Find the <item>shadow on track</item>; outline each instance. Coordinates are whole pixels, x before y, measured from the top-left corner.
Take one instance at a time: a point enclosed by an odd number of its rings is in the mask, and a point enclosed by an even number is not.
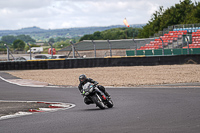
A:
[[[108,108],[102,109],[98,108],[94,108],[82,109],[78,111],[105,111],[106,109],[106,111],[114,109],[114,107],[112,108]]]

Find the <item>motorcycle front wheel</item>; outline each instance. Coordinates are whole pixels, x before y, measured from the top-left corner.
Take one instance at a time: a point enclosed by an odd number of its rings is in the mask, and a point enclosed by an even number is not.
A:
[[[109,99],[106,104],[107,104],[107,106],[108,108],[112,108],[113,107],[113,103],[111,99]]]
[[[105,109],[105,106],[102,100],[98,94],[94,94],[96,95],[92,96],[92,99],[95,104],[101,109]]]

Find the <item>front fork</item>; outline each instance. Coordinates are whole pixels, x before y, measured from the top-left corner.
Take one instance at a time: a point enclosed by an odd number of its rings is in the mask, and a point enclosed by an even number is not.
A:
[[[102,98],[97,94],[96,95],[100,102],[102,102]]]
[[[106,95],[100,90],[96,87],[97,88],[95,88],[98,94],[100,94],[100,96],[104,99],[102,100],[107,100]],[[97,95],[98,97],[99,99],[99,95]],[[101,98],[100,97],[100,99],[101,99]]]

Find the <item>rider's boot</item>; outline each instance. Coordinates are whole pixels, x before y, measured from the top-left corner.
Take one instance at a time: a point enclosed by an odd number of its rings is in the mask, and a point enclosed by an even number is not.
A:
[[[109,92],[104,91],[104,93],[110,100],[110,94],[107,93]]]
[[[98,88],[106,95],[106,98],[107,96],[109,100],[110,98],[110,94],[109,96],[108,92],[106,92],[105,88],[103,86],[99,85],[98,84]]]

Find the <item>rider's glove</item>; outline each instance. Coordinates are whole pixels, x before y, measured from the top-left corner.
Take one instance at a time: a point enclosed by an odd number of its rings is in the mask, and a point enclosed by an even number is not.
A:
[[[95,86],[100,83],[96,82],[94,84]]]

